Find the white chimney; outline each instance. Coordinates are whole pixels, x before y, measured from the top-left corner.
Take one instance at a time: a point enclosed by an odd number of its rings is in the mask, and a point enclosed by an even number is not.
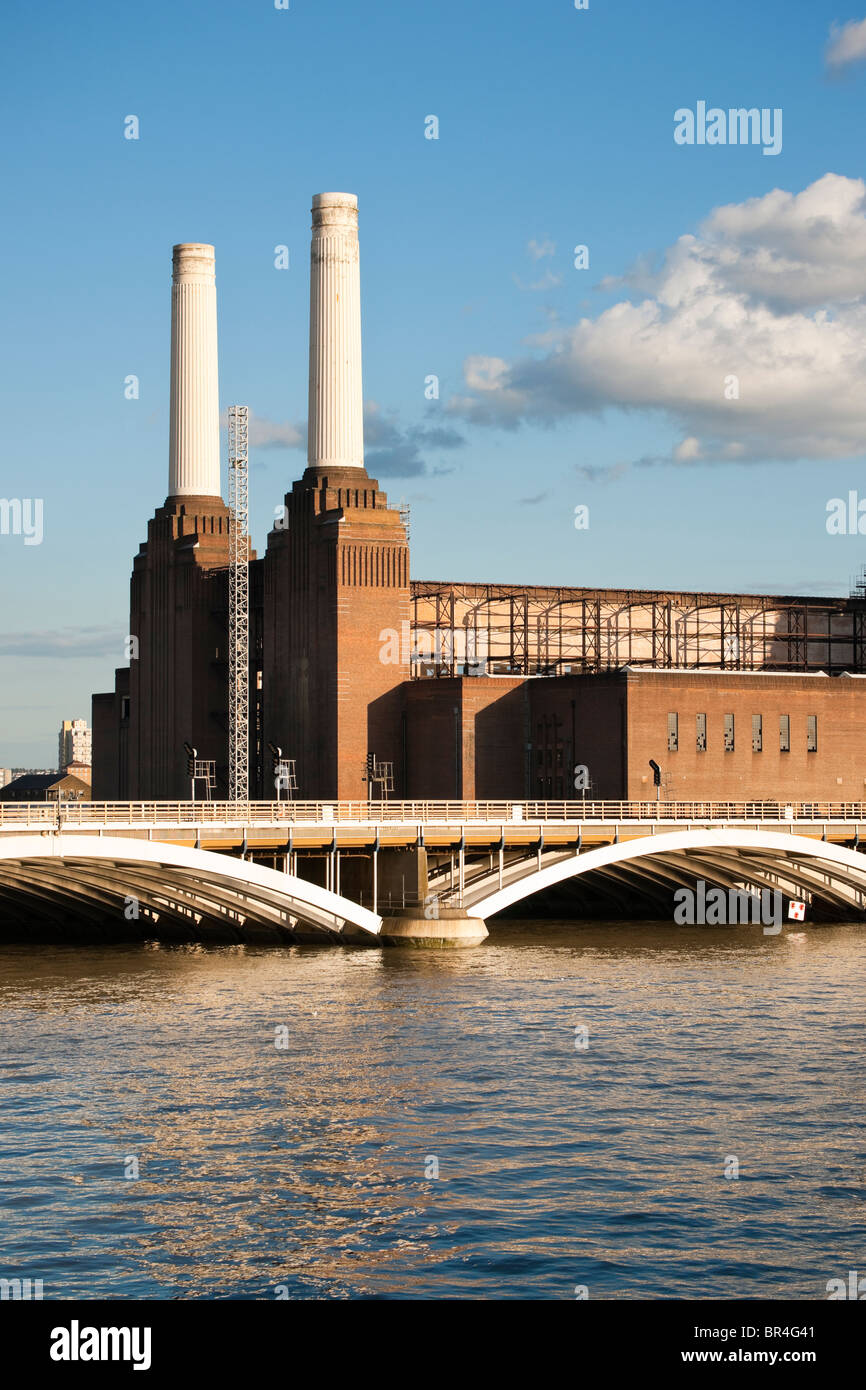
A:
[[[169,496],[220,496],[219,414],[215,261],[213,246],[195,243],[176,245],[173,249],[172,301]]]
[[[343,193],[323,193],[314,196],[312,210],[308,448],[309,467],[343,468],[364,466],[360,286],[357,196]]]

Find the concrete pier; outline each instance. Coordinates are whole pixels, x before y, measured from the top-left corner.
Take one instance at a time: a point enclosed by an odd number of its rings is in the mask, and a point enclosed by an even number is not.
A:
[[[400,909],[383,916],[380,938],[385,944],[445,948],[469,947],[481,944],[489,935],[485,922],[479,917],[470,917],[463,909],[439,907],[435,902],[430,909],[437,911],[435,916],[426,917],[422,907]]]

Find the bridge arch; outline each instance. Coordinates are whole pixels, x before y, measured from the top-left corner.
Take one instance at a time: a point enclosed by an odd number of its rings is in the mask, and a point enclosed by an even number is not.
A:
[[[23,917],[43,925],[82,924],[116,928],[127,922],[128,902],[135,900],[141,923],[154,925],[154,934],[205,936],[220,932],[233,940],[270,936],[285,940],[318,936],[375,940],[381,928],[382,917],[345,898],[298,877],[223,854],[136,838],[106,837],[45,830],[41,832],[0,838],[0,924],[20,922]]]
[[[501,888],[494,873],[471,882],[464,896],[464,906],[469,916],[488,918],[549,887],[591,874],[627,890],[639,885],[651,899],[670,904],[676,887],[692,887],[697,879],[728,890],[746,882],[756,889],[778,889],[791,898],[807,898],[829,915],[861,917],[866,911],[866,855],[850,848],[791,833],[725,827],[654,833],[573,854],[556,856],[554,862],[538,867],[534,857],[510,865]]]

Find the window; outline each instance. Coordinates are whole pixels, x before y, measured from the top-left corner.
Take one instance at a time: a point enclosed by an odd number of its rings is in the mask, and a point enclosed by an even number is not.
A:
[[[678,715],[675,713],[669,713],[668,718],[668,751],[677,751],[678,747]]]
[[[724,748],[727,753],[735,750],[734,718],[734,714],[724,714]]]
[[[130,696],[122,694],[120,702],[120,717],[121,721],[129,720],[130,715]]]
[[[817,752],[817,715],[807,715],[807,752]]]
[[[762,716],[759,714],[753,714],[752,719],[752,742],[753,752],[762,752]]]
[[[785,753],[790,752],[790,715],[780,715],[780,752]]]
[[[696,716],[696,743],[697,751],[706,751],[707,747],[707,717],[705,713],[698,713]]]

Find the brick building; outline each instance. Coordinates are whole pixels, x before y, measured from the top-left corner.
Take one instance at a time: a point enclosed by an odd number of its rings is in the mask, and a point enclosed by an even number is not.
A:
[[[350,194],[323,194],[314,198],[311,267],[309,467],[288,493],[262,559],[250,554],[249,785],[251,798],[275,797],[269,743],[295,763],[300,799],[365,799],[369,758],[391,770],[394,796],[421,799],[575,798],[574,767],[586,767],[591,797],[650,799],[655,795],[648,762],[660,764],[665,799],[863,799],[866,722],[860,679],[866,672],[866,592],[845,598],[635,591],[410,580],[408,539],[403,519],[363,466],[357,202]],[[195,242],[174,248],[169,492],[133,565],[128,667],[117,670],[113,692],[93,696],[93,798],[177,798],[189,795],[185,743],[214,764],[216,798],[228,790],[228,596],[229,516],[220,487],[213,248]]]
[[[378,760],[396,766],[402,758],[402,670],[381,660],[381,632],[407,624],[409,611],[409,547],[399,513],[388,507],[385,495],[363,469],[339,470],[311,467],[285,498],[285,525],[271,533],[264,562],[263,651],[262,655],[263,727],[266,740],[283,748],[296,762],[300,794],[313,798],[363,799],[368,794],[364,778],[367,753],[373,751]],[[266,796],[266,770],[259,767],[256,784]]]
[[[70,772],[34,773],[24,774],[14,779],[0,789],[0,800],[28,802],[45,801],[87,801],[91,799],[91,789],[88,781]]]

